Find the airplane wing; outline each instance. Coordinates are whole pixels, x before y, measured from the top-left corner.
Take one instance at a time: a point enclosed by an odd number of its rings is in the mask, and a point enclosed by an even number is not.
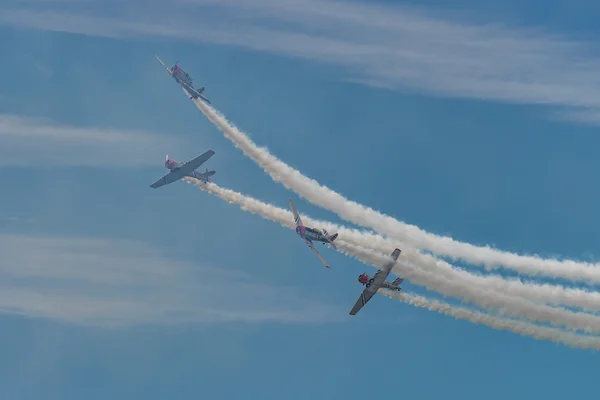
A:
[[[179,169],[179,174],[186,174],[196,169],[216,153],[212,150],[209,150],[197,157],[183,164]]]
[[[305,240],[305,241],[319,259],[325,266],[326,268],[330,268],[330,267],[325,260],[320,254],[314,246],[312,242],[309,240]]]
[[[168,71],[169,69],[155,53],[154,55],[155,57],[164,68]]]
[[[400,254],[401,250],[396,248],[391,255],[394,261],[391,261],[383,265],[375,274],[372,279],[374,280],[371,283],[371,287],[379,288],[382,284],[387,278],[396,262]]]
[[[304,226],[297,210],[292,200],[290,198],[289,201],[292,211],[296,225],[296,227],[300,226]]]
[[[375,294],[378,291],[379,287],[374,288],[372,285],[371,287],[364,289],[360,296],[353,307],[349,314],[352,315],[356,315],[363,307]]]
[[[150,187],[155,188],[157,188],[176,181],[182,178],[182,177],[183,176],[178,173],[173,172],[169,172],[169,173],[165,175],[161,178],[152,184]]]

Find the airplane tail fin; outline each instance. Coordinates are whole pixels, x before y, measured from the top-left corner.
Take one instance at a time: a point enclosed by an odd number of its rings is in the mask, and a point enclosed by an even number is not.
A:
[[[332,242],[338,237],[338,233],[334,233],[336,234],[330,236],[329,239],[330,242]]]
[[[202,87],[198,89],[198,93],[202,94],[204,92],[205,88],[206,87]]]
[[[392,252],[391,256],[396,262],[401,252],[401,250],[397,248]]]

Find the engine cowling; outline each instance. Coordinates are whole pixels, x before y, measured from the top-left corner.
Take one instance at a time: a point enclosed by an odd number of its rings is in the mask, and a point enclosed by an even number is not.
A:
[[[369,278],[369,276],[365,274],[360,274],[358,277],[358,282],[362,284],[366,284],[368,282]]]
[[[165,167],[169,169],[172,169],[174,167],[175,163],[173,160],[167,159],[165,162]]]

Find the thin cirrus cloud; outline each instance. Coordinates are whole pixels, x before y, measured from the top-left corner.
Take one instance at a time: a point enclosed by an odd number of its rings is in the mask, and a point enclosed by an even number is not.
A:
[[[345,68],[348,79],[384,88],[419,90],[438,95],[522,104],[548,105],[554,107],[553,113],[578,122],[596,124],[600,121],[599,78],[600,60],[591,45],[538,29],[506,26],[481,22],[454,14],[453,18],[443,17],[442,13],[424,12],[413,7],[324,0],[259,0],[250,2],[233,0],[179,0],[165,4],[157,0],[152,0],[142,8],[114,7],[108,16],[98,0],[63,7],[63,12],[51,11],[51,2],[10,3],[0,11],[0,23],[5,25],[110,37],[160,36],[230,45],[326,63]]]
[[[64,125],[49,120],[11,115],[0,114],[0,166],[77,166],[112,167],[155,165],[164,159],[165,149],[185,149],[176,137],[153,133],[137,131],[125,131]]]
[[[0,251],[3,255],[0,265],[0,313],[46,318],[76,324],[111,327],[144,324],[170,324],[191,323],[208,324],[233,322],[246,323],[270,322],[289,323],[323,323],[337,320],[335,315],[343,315],[330,306],[307,300],[291,288],[273,287],[251,280],[244,272],[208,267],[203,267],[165,258],[158,251],[147,245],[135,241],[92,238],[52,237],[0,234]]]

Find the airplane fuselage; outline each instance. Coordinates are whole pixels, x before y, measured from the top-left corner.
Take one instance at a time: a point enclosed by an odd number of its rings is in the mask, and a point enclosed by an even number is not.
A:
[[[177,82],[178,83],[183,83],[191,87],[193,87],[193,81],[190,75],[178,66],[176,65],[172,67],[171,67],[170,71],[173,77]]]
[[[313,228],[297,226],[296,231],[297,234],[304,239],[308,239],[312,241],[317,241],[325,243],[329,243],[326,235],[322,231]]]
[[[190,75],[182,69],[177,65],[173,65],[169,71],[176,82],[186,89],[192,98],[196,99],[199,97],[193,85],[193,81]],[[193,89],[190,92],[190,88]]]
[[[206,182],[210,182],[210,176],[214,175],[214,171],[207,171],[203,173],[200,173],[194,170],[189,172],[179,173],[182,177],[187,176]],[[175,173],[177,174],[183,164],[177,162],[169,159],[165,163],[165,167]]]
[[[211,104],[210,100],[203,95],[204,87],[200,88],[195,88],[193,84],[193,80],[191,76],[178,65],[177,63],[170,67],[168,67],[155,55],[158,60],[177,83],[183,87],[190,96],[190,99],[196,99],[200,98],[206,102]]]
[[[370,276],[367,274],[362,274],[358,276],[358,282],[363,285],[371,284],[372,283],[374,279]],[[393,290],[401,290],[399,286],[393,286],[391,282],[387,281],[382,281],[384,282],[381,282],[380,288],[383,288]]]

